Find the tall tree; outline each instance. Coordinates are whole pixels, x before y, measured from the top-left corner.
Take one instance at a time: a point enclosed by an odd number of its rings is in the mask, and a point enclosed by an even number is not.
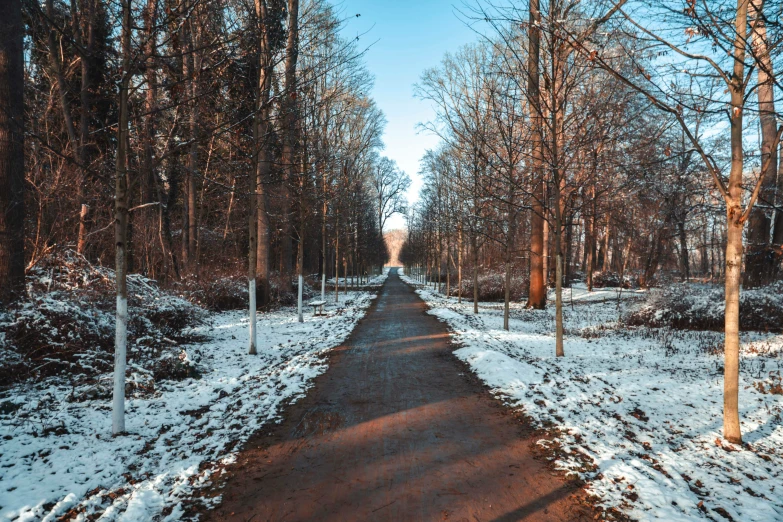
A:
[[[117,142],[115,176],[115,245],[116,311],[112,431],[115,435],[125,431],[125,376],[127,352],[128,304],[127,284],[128,254],[128,182],[127,156],[128,130],[128,103],[130,84],[132,78],[131,63],[132,0],[121,0],[121,75],[119,89],[119,116],[117,130]]]
[[[382,157],[376,160],[371,172],[372,187],[375,193],[379,230],[383,231],[387,221],[393,214],[405,212],[406,206],[405,193],[410,186],[410,179],[407,174],[399,169],[394,161],[386,157]]]
[[[539,65],[540,61],[540,29],[541,19],[539,0],[529,0],[529,4],[527,88],[527,95],[531,118],[531,149],[533,184],[531,225],[530,264],[529,276],[530,284],[527,306],[536,309],[542,309],[546,306],[547,288],[544,268],[545,242],[544,244],[545,180],[543,166],[543,114],[541,110],[540,79]]]
[[[751,288],[770,283],[779,271],[782,253],[775,251],[783,246],[775,243],[773,232],[776,177],[778,170],[778,148],[775,144],[777,131],[774,88],[775,78],[768,42],[763,0],[750,0],[749,11],[751,30],[751,42],[758,56],[757,71],[757,87],[756,91],[761,133],[761,163],[767,167],[759,194],[759,202],[752,210],[748,223],[746,265],[744,283],[746,287]]]
[[[726,440],[733,443],[742,443],[739,415],[739,304],[743,249],[743,231],[761,191],[773,157],[770,152],[762,163],[758,178],[749,196],[745,198],[743,180],[745,170],[744,137],[748,93],[758,88],[748,78],[748,69],[765,61],[766,46],[749,46],[749,0],[737,0],[736,5],[690,4],[684,11],[670,10],[671,6],[663,2],[659,9],[670,25],[675,12],[687,26],[677,41],[678,33],[660,33],[660,27],[648,27],[626,12],[620,11],[623,20],[631,27],[668,52],[672,52],[685,63],[676,70],[690,82],[707,77],[722,83],[726,91],[714,97],[693,99],[693,93],[679,91],[669,70],[657,72],[653,64],[636,63],[640,76],[627,75],[612,65],[612,59],[580,42],[572,41],[575,47],[622,81],[642,94],[679,124],[692,146],[703,160],[705,169],[723,200],[726,213],[724,378],[723,432]],[[684,113],[697,113],[708,109],[715,110],[716,106],[726,109],[730,155],[728,176],[723,172],[715,158],[706,148],[702,137],[694,134]],[[694,54],[685,48],[694,37],[706,40],[705,54]],[[783,127],[779,127],[768,147],[769,151],[778,148]],[[649,20],[655,20],[647,10]],[[694,24],[702,29],[693,30]]]
[[[292,229],[289,216],[291,204],[289,183],[297,179],[296,172],[299,165],[296,157],[297,145],[297,64],[299,52],[299,0],[288,0],[288,10],[287,37],[285,61],[283,98],[281,106],[282,113],[283,139],[281,160],[282,166],[286,173],[283,183],[283,212],[281,244],[282,248],[282,267],[284,274],[284,288],[290,288],[290,280],[292,264]]]

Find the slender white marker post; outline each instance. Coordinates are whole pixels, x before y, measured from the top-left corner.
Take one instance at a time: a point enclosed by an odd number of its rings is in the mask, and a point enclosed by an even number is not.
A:
[[[298,322],[302,323],[303,322],[303,275],[299,273],[298,280]]]

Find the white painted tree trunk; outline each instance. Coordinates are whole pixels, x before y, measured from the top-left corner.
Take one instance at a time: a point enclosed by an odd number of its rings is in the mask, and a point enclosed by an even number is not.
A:
[[[256,286],[256,279],[249,279],[249,338],[249,345],[248,354],[253,355],[257,354],[257,309]]]
[[[128,190],[127,164],[128,106],[130,75],[131,31],[131,0],[121,0],[122,31],[121,35],[123,59],[122,65],[123,75],[120,85],[119,116],[117,135],[117,145],[115,173],[115,263],[116,299],[115,352],[113,394],[112,427],[113,436],[125,432],[124,414],[126,357],[127,357],[127,335],[128,315],[127,292]]]
[[[116,435],[125,431],[124,414],[126,358],[127,348],[127,335],[128,313],[127,299],[119,294],[116,301],[115,357],[114,366],[113,401],[112,416],[112,433]]]
[[[302,323],[303,322],[303,275],[300,273],[298,277],[298,322]]]
[[[326,275],[325,270],[322,274],[321,294],[321,300],[325,302],[325,293],[326,279]]]

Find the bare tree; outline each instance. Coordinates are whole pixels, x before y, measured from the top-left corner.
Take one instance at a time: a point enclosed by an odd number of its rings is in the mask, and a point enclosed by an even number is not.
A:
[[[376,160],[371,172],[371,180],[377,203],[377,207],[379,230],[383,231],[387,220],[396,213],[404,213],[407,206],[405,195],[411,183],[409,176],[399,169],[394,161],[386,157],[382,157]]]
[[[641,74],[635,77],[623,74],[602,51],[582,42],[572,41],[574,47],[646,97],[657,107],[676,121],[703,161],[706,171],[713,181],[725,204],[727,235],[725,257],[725,321],[723,430],[725,440],[735,443],[742,443],[739,415],[739,302],[743,247],[743,231],[761,191],[774,156],[769,152],[761,165],[760,173],[749,195],[745,197],[742,181],[745,172],[744,135],[748,93],[756,89],[748,74],[748,68],[764,63],[767,46],[750,46],[749,0],[738,0],[735,5],[690,4],[684,12],[662,3],[658,12],[667,17],[667,28],[675,23],[672,13],[678,13],[679,21],[687,26],[679,39],[670,31],[661,33],[660,28],[643,25],[638,17],[615,6],[623,21],[653,45],[672,53],[682,62],[674,69],[656,70],[654,64],[635,62]],[[684,113],[706,111],[724,112],[728,120],[728,130],[731,157],[728,176],[689,125]],[[694,99],[689,92],[678,91],[672,76],[683,75],[690,81],[705,78],[709,81],[720,81],[725,87],[725,97],[719,95],[711,99]],[[691,52],[684,47],[694,38],[704,41],[703,52]],[[773,139],[764,145],[768,151],[778,148],[783,127],[775,131]],[[654,23],[655,19],[644,5],[645,19]],[[692,29],[694,24],[702,30]]]

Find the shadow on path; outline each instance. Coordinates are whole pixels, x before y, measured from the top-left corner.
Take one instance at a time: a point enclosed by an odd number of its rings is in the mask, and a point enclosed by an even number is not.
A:
[[[250,441],[238,457],[224,491],[222,505],[208,516],[208,520],[264,521],[435,520],[503,521],[522,520],[549,521],[590,520],[594,516],[573,498],[581,493],[576,484],[560,479],[533,455],[533,434],[483,388],[452,354],[446,326],[426,313],[426,306],[393,270],[373,307],[345,344],[332,352],[329,370],[317,378],[308,396],[289,408],[281,425],[265,428]]]

